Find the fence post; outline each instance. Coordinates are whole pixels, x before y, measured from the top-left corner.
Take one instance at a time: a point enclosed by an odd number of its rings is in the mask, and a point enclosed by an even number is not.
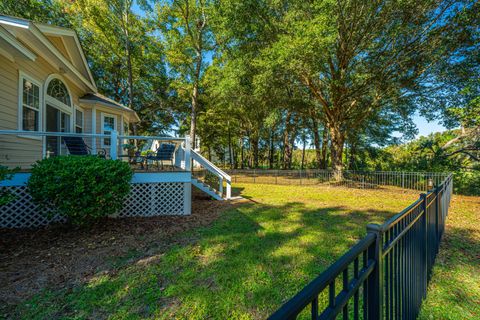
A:
[[[116,160],[117,159],[118,145],[118,133],[116,130],[112,130],[110,140],[111,140],[110,147],[110,157],[112,160]]]
[[[428,250],[431,245],[428,241],[428,221],[427,202],[427,198],[425,193],[420,194],[420,198],[422,201],[422,206],[423,214],[421,222],[422,222],[422,233],[423,253],[423,261],[422,270],[423,274],[422,281],[422,298],[426,298],[426,294],[428,282],[428,261],[429,257]]]
[[[367,233],[373,233],[376,237],[375,246],[370,248],[368,254],[368,259],[374,258],[375,266],[373,271],[368,279],[367,301],[363,303],[367,303],[368,315],[368,319],[383,319],[383,290],[384,286],[383,265],[383,231],[380,225],[376,224],[367,224]]]

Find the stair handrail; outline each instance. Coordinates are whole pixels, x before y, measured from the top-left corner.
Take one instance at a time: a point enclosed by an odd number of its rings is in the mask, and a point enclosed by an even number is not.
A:
[[[209,171],[211,172],[221,179],[220,186],[220,192],[222,192],[223,186],[223,179],[225,180],[227,184],[226,193],[226,197],[227,199],[231,198],[231,176],[219,168],[214,164],[197,152],[192,149],[190,150],[191,154],[191,158],[196,161],[204,167]]]

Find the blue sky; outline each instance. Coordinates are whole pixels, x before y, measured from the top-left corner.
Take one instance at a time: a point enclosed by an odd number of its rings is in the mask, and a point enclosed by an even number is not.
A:
[[[419,131],[419,132],[416,137],[422,136],[426,136],[434,132],[439,132],[447,130],[446,128],[437,121],[428,122],[424,117],[417,115],[413,118],[413,120],[417,127]]]

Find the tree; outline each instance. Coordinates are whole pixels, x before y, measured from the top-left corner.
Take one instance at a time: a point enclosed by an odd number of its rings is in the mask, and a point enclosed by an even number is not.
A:
[[[325,123],[329,131],[332,167],[336,170],[343,170],[343,151],[346,137],[365,125],[366,121],[373,112],[394,105],[398,108],[412,104],[429,88],[431,71],[438,61],[449,56],[452,49],[438,40],[454,34],[448,27],[450,20],[459,12],[458,3],[447,1],[366,1],[352,0],[350,1],[315,1],[311,2],[295,1],[286,6],[281,3],[271,3],[271,14],[268,18],[279,31],[277,38],[271,45],[263,49],[259,58],[267,73],[270,68],[283,68],[305,86],[321,108]]]
[[[166,55],[174,80],[174,87],[179,92],[180,96],[184,98],[188,95],[190,96],[190,135],[192,142],[192,147],[196,147],[196,125],[197,114],[199,107],[199,97],[201,90],[201,83],[205,69],[208,63],[207,56],[213,50],[213,38],[209,24],[210,2],[207,0],[181,0],[179,1],[161,1],[155,5],[156,23],[165,38]]]
[[[133,0],[117,0],[113,1],[99,0],[79,0],[74,2],[67,1],[63,2],[65,10],[69,15],[69,20],[78,34],[82,43],[93,74],[96,80],[99,91],[113,99],[131,107],[139,114],[141,121],[137,129],[143,132],[159,133],[167,131],[174,120],[171,109],[168,88],[168,79],[166,73],[166,65],[161,42],[153,33],[153,28],[147,19],[132,13]]]
[[[70,27],[69,17],[63,12],[61,3],[54,0],[25,0],[21,1],[15,0],[2,0],[0,3],[0,14],[9,15],[23,18],[38,22],[53,24],[66,27]]]

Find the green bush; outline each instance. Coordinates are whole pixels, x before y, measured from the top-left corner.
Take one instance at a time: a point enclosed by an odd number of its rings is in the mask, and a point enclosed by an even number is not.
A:
[[[7,204],[12,201],[16,197],[4,187],[0,187],[0,206]],[[18,170],[16,169],[9,169],[8,167],[0,165],[0,181],[6,180],[10,180],[13,176],[13,174]]]
[[[454,180],[453,185],[454,189],[454,193],[458,194],[476,196],[480,196],[480,170],[476,171],[472,170],[473,171],[455,171],[453,177],[454,175]]]
[[[93,156],[58,156],[39,161],[33,166],[31,178],[28,183],[28,189],[34,201],[41,206],[52,210],[52,214],[60,214],[75,224],[84,224],[97,218],[107,216],[115,213],[122,208],[124,198],[130,192],[130,182],[133,174],[128,164],[118,160],[108,160]]]

